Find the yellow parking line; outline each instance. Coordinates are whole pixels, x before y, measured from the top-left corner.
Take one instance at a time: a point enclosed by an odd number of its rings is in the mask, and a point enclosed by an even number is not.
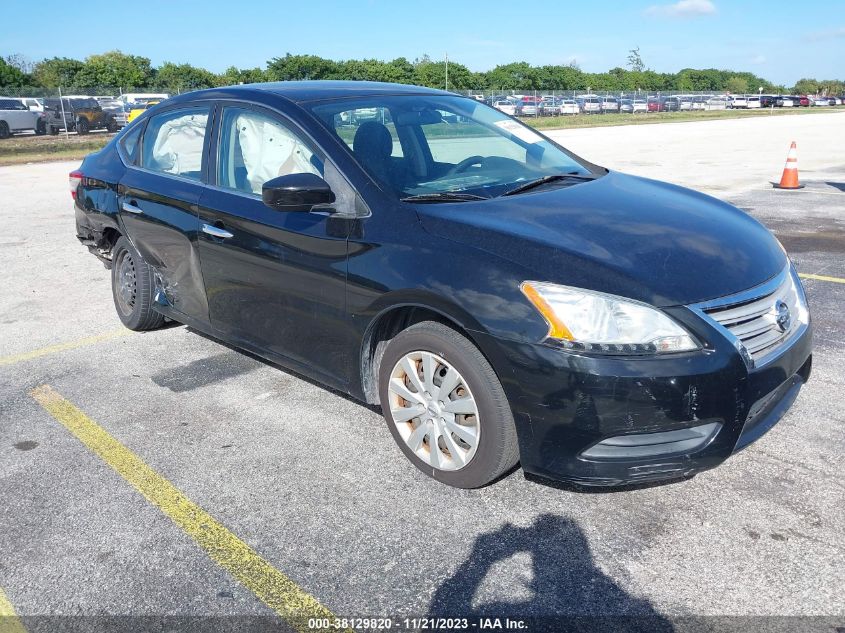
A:
[[[101,334],[63,343],[58,344],[18,354],[0,357],[0,366],[9,365],[20,362],[29,360],[43,356],[81,347],[127,335],[131,333],[128,329],[123,328]]]
[[[149,501],[155,505],[179,527],[195,540],[209,556],[299,632],[314,631],[313,627],[308,627],[308,618],[335,618],[333,614],[292,580],[267,562],[255,551],[185,495],[165,478],[157,473],[140,458],[48,385],[42,385],[31,392],[32,397],[60,423],[95,454],[101,458]]]
[[[813,274],[799,273],[799,277],[806,279],[809,279],[836,283],[840,283],[845,284],[845,278],[841,278],[837,277]]]
[[[2,588],[0,588],[0,633],[28,633],[18,617],[11,603],[8,599]]]

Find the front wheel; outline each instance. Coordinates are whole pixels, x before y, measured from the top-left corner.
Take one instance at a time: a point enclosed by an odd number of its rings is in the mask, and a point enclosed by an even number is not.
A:
[[[518,460],[516,433],[511,410],[503,389],[492,367],[475,345],[454,330],[440,323],[428,321],[416,324],[398,334],[385,349],[379,368],[379,392],[383,413],[392,435],[406,457],[419,469],[431,477],[453,487],[474,488],[486,485],[514,466]]]
[[[112,250],[112,288],[114,303],[119,317],[124,325],[131,330],[140,331],[156,329],[164,324],[164,316],[153,309],[154,295],[154,283],[152,270],[143,260],[126,237],[120,237]]]
[[[86,119],[82,118],[76,123],[76,131],[78,135],[84,135],[89,133],[90,129],[89,123]]]
[[[7,121],[0,121],[0,139],[5,139],[11,136],[10,130]]]

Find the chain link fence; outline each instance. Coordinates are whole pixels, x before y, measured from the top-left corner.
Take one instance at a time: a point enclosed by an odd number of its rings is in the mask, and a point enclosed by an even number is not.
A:
[[[733,94],[715,91],[647,91],[643,90],[623,91],[599,90],[536,90],[489,89],[481,90],[464,90],[455,92],[486,103],[515,116],[538,117],[583,114],[610,114],[619,113],[630,114],[684,111],[690,112],[735,109],[783,108],[822,105],[797,95],[752,93],[744,94]],[[840,101],[828,105],[842,105]]]
[[[651,114],[666,112],[697,112],[731,109],[780,108],[825,105],[841,105],[843,101],[823,103],[819,99],[786,95],[756,94],[733,95],[723,92],[644,91],[616,91],[592,89],[581,90],[485,89],[452,91],[484,102],[508,114],[524,118],[578,115]],[[94,130],[117,131],[131,119],[133,109],[137,111],[172,95],[167,91],[150,88],[138,89],[110,86],[80,88],[72,87],[52,88],[0,89],[0,100],[12,99],[21,103],[23,108],[41,115],[27,126],[11,127],[11,133],[22,133],[29,129],[38,134],[85,134]]]

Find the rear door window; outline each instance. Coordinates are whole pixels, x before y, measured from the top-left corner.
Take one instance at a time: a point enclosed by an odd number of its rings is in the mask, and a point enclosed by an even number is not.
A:
[[[201,180],[205,139],[209,117],[209,106],[200,106],[163,112],[150,118],[143,137],[141,163],[144,168],[158,172],[197,180]]]
[[[137,125],[123,136],[120,142],[124,159],[129,165],[136,165],[140,146],[139,142],[144,125]]]

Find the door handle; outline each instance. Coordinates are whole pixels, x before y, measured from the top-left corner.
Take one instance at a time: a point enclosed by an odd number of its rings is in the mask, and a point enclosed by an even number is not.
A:
[[[137,214],[142,214],[143,210],[139,207],[135,201],[129,202],[122,202],[122,210],[130,213]]]
[[[202,231],[207,234],[217,238],[226,239],[233,237],[233,233],[209,224],[202,224]]]

